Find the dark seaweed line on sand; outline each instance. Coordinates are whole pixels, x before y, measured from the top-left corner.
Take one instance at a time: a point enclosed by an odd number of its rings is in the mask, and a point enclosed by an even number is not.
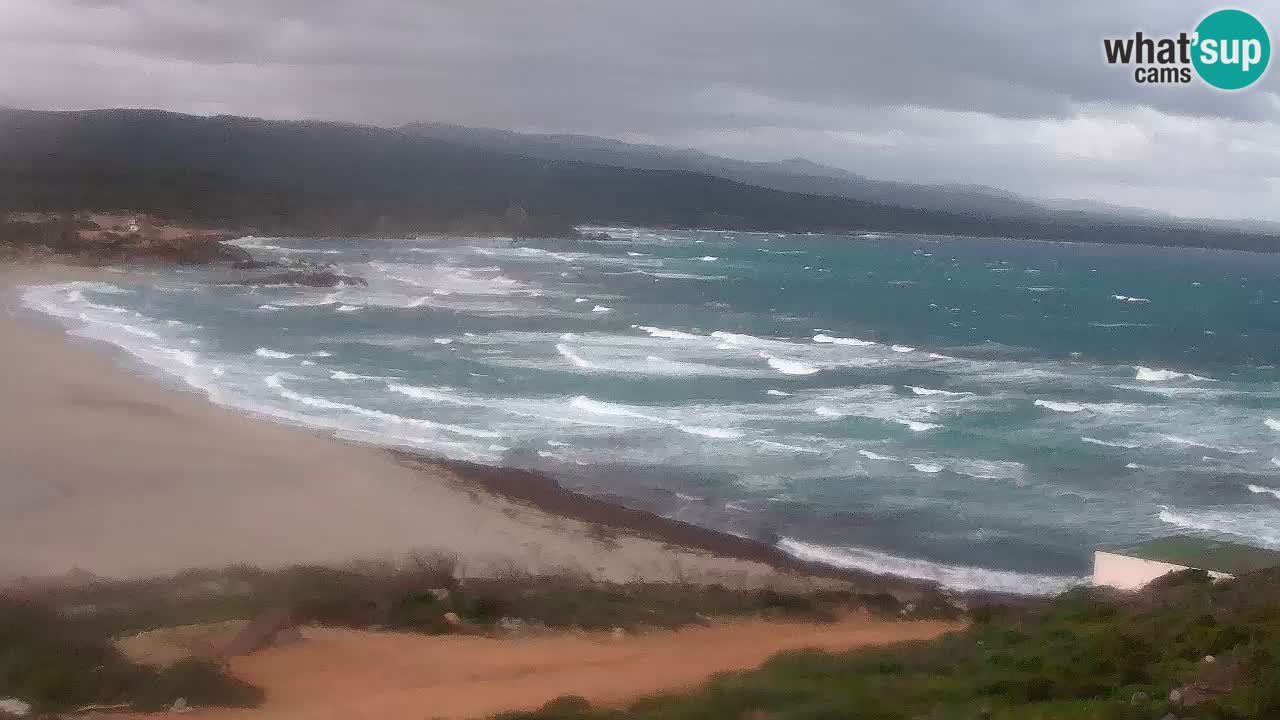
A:
[[[474,486],[490,494],[531,505],[550,514],[606,527],[675,546],[708,552],[715,555],[766,564],[776,569],[813,576],[848,581],[864,592],[885,592],[900,596],[915,595],[938,587],[935,582],[857,571],[799,559],[786,554],[769,542],[746,538],[661,516],[651,512],[632,508],[565,488],[552,476],[537,471],[435,458],[404,450],[388,450],[400,463],[419,469],[434,467],[447,469],[466,485]]]

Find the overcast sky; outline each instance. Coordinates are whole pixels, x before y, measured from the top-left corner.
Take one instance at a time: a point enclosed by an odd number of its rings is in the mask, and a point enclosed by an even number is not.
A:
[[[152,107],[202,114],[227,113],[284,119],[321,118],[391,126],[421,120],[535,131],[576,132],[688,147],[751,160],[800,156],[874,177],[917,182],[980,183],[1045,197],[1088,198],[1194,216],[1280,218],[1280,71],[1272,67],[1257,85],[1232,94],[1200,85],[1144,86],[1133,81],[1132,69],[1105,65],[1102,38],[1187,31],[1221,3],[1192,1],[897,0],[890,2],[816,0],[0,0],[0,105],[52,109]],[[1280,2],[1242,1],[1231,6],[1251,11],[1280,38]]]

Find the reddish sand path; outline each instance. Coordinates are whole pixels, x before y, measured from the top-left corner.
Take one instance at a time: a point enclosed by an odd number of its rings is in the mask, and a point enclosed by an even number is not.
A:
[[[537,708],[553,698],[574,694],[602,704],[620,703],[656,692],[694,686],[720,671],[753,668],[781,650],[804,648],[842,649],[934,637],[959,628],[958,624],[939,622],[890,622],[854,616],[834,624],[778,623],[754,621],[615,639],[600,634],[564,635],[510,639],[457,636],[439,637],[326,629],[309,629],[303,642],[268,650],[232,662],[233,673],[267,690],[267,704],[252,711],[195,712],[182,716],[194,720],[238,720],[262,718],[270,720],[385,720],[484,717],[504,710]]]

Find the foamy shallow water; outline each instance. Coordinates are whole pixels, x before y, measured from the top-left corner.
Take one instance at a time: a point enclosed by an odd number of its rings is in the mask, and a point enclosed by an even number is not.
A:
[[[414,448],[433,455],[541,469],[582,490],[741,535],[772,539],[791,554],[840,566],[933,579],[953,588],[1049,592],[1081,581],[1096,543],[1125,543],[1172,532],[1194,532],[1280,548],[1280,322],[1280,262],[1270,256],[913,236],[837,237],[612,229],[616,242],[471,239],[374,240],[246,238],[238,242],[261,256],[329,263],[370,280],[367,288],[240,287],[197,272],[163,275],[151,285],[72,283],[26,289],[25,306],[62,319],[74,333],[116,344],[144,363],[229,405],[366,441]]]

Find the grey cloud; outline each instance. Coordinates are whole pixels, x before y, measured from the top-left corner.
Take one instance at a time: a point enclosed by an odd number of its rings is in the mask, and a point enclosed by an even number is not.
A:
[[[911,105],[1021,117],[1069,114],[1077,102],[1143,103],[1174,112],[1252,118],[1274,117],[1274,106],[1257,90],[1232,96],[1200,88],[1138,88],[1127,71],[1102,64],[1101,38],[1141,30],[1170,33],[1189,28],[1210,3],[1096,3],[956,2],[919,0],[891,3],[856,3],[837,0],[734,0],[730,2],[555,0],[536,2],[374,0],[366,2],[127,0],[112,3],[47,0],[0,31],[12,54],[33,43],[64,47],[91,47],[151,61],[219,65],[242,64],[281,67],[297,89],[315,92],[298,100],[326,113],[350,98],[358,101],[349,119],[391,123],[421,118],[443,102],[465,116],[475,106],[490,114],[504,97],[512,117],[494,116],[490,124],[574,125],[575,116],[598,132],[629,131],[638,122],[677,129],[698,120],[670,110],[696,101],[709,87],[732,87],[777,101],[816,105]],[[719,119],[740,126],[771,124],[768,113]],[[1280,87],[1273,72],[1264,82],[1270,91]],[[572,104],[539,103],[540,95]],[[394,104],[377,99],[391,93]]]

